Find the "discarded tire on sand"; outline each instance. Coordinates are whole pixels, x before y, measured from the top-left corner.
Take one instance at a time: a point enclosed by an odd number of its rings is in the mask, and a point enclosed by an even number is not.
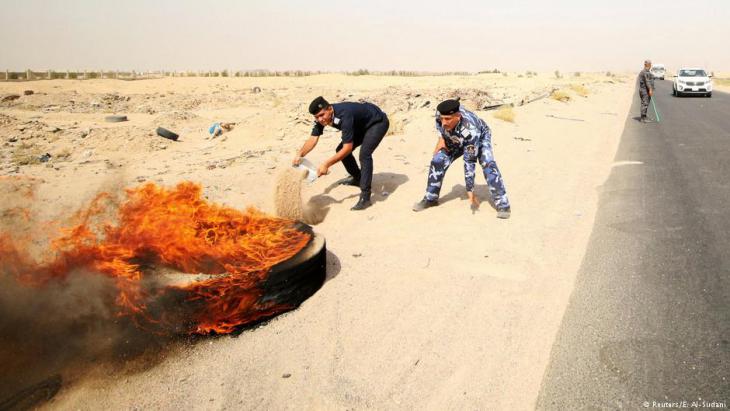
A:
[[[161,127],[156,128],[156,134],[162,137],[175,141],[179,138],[179,135],[171,131]]]
[[[128,121],[128,117],[125,115],[114,115],[110,116],[106,116],[105,119],[106,122],[116,123],[117,122],[123,122]]]

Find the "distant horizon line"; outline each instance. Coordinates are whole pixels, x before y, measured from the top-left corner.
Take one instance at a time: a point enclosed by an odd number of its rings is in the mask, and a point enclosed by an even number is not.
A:
[[[141,74],[148,73],[207,74],[226,73],[230,75],[239,73],[244,74],[298,73],[307,74],[351,74],[358,75],[403,73],[426,74],[472,74],[533,73],[553,73],[557,72],[565,74],[574,73],[596,73],[619,72],[633,72],[633,70],[513,70],[488,69],[475,71],[471,70],[413,70],[399,69],[377,70],[366,69],[344,70],[318,70],[296,69],[241,69],[237,70],[227,69],[200,69],[196,70],[188,69],[149,69],[145,70],[127,69],[92,68],[76,69],[51,69],[47,68],[41,69],[33,68],[19,69],[7,69],[1,69],[0,73],[6,72],[13,73],[45,73],[50,72],[62,74],[67,72],[74,73],[134,73]]]

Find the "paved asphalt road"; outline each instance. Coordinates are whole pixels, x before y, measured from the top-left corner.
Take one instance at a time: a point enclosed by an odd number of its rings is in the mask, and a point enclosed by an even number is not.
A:
[[[619,409],[650,409],[670,405],[699,409],[715,401],[730,409],[730,94],[715,92],[712,98],[696,97],[672,98],[670,81],[657,81],[655,99],[662,122],[646,124],[638,123],[639,101],[637,94],[615,159],[616,163],[606,184],[600,188],[599,208],[587,252],[559,332],[552,349],[551,359],[543,380],[537,408],[552,410]]]

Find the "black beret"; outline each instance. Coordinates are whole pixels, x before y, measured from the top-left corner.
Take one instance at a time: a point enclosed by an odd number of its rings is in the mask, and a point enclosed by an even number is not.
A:
[[[309,110],[310,114],[315,115],[321,110],[324,108],[328,107],[330,104],[321,96],[319,96],[312,101],[309,106]]]
[[[453,114],[459,111],[460,104],[458,100],[452,99],[442,101],[437,107],[438,112],[443,115],[448,115]]]

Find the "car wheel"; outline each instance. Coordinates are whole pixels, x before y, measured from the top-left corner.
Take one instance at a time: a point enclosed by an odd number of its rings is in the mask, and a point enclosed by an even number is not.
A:
[[[676,89],[673,88],[672,93],[672,95],[676,97],[677,96],[677,92]]]
[[[712,97],[712,92],[708,92],[710,93],[707,93],[707,97],[710,98]]]

